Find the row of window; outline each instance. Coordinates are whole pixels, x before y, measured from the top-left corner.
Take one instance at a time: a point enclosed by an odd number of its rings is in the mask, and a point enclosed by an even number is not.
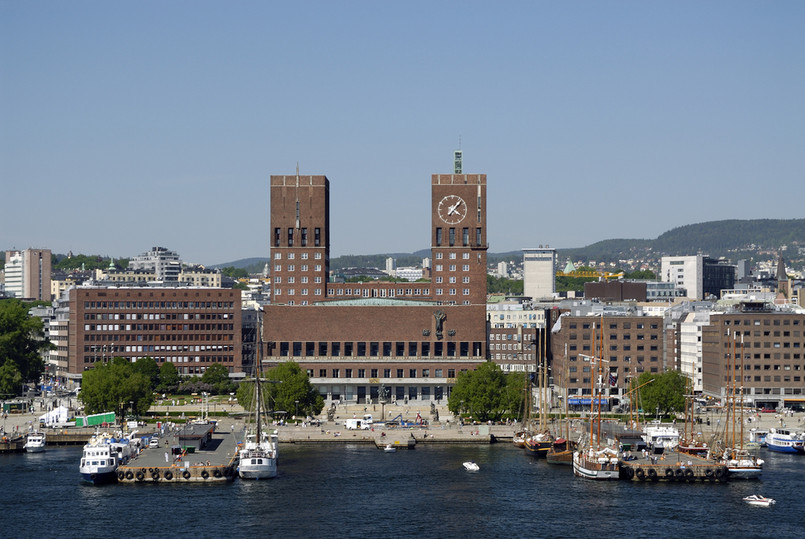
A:
[[[194,320],[217,320],[230,319],[234,318],[234,313],[228,313],[84,313],[84,320]]]
[[[618,329],[618,327],[625,329],[632,329],[632,322],[614,322],[608,324],[608,329]],[[581,324],[582,329],[591,329],[594,325],[597,329],[601,329],[601,324],[586,322]],[[645,329],[646,325],[645,323],[640,322],[635,324],[635,329]],[[650,323],[648,325],[650,329],[658,329],[659,327],[658,323]],[[569,322],[569,329],[577,329],[577,322]]]
[[[757,375],[753,376],[744,376],[744,382],[789,382],[802,382],[802,376],[787,376],[773,375],[775,376],[767,375],[764,376]],[[725,382],[729,382],[728,377],[725,377]]]
[[[435,264],[434,268],[436,272],[440,272],[444,271],[444,266],[441,264]],[[451,272],[455,272],[457,267],[457,266],[453,264],[449,264],[451,265],[448,265],[448,271]],[[462,271],[466,271],[464,272],[470,271],[470,267],[468,264],[464,264],[463,266],[462,264]]]
[[[783,318],[782,320],[778,319],[747,319],[723,320],[724,325],[729,326],[737,326],[744,325],[748,326],[752,325],[757,326],[761,325],[766,326],[772,325],[777,326],[783,325],[784,326],[792,325],[797,326],[801,324],[802,318]]]
[[[107,355],[113,355],[117,353],[152,352],[222,352],[226,351],[230,352],[234,351],[234,346],[221,344],[213,345],[121,345],[113,343],[109,345],[84,345],[84,353],[92,352],[96,354],[102,353]]]
[[[286,254],[286,260],[295,260],[296,256],[295,257],[296,253],[290,252]],[[309,256],[309,253],[303,252],[299,254],[301,260],[308,260]],[[322,260],[322,252],[315,252],[313,258],[316,260]],[[282,253],[277,251],[274,255],[274,260],[282,260]]]
[[[619,340],[631,340],[631,334],[623,334]],[[574,340],[578,339],[578,335],[575,333],[569,333],[569,340]],[[645,340],[645,334],[639,334],[635,336],[635,340]],[[649,340],[658,340],[658,334],[649,334]],[[588,341],[590,340],[590,334],[582,334],[581,339]],[[611,336],[609,340],[618,340],[617,337],[613,337]]]
[[[293,247],[295,240],[295,230],[299,230],[298,235],[299,242],[302,247],[308,246],[309,239],[308,228],[304,227],[297,229],[293,227],[287,227],[287,239],[286,246]],[[281,246],[282,233],[282,229],[279,227],[274,228],[273,241],[273,245],[277,247]],[[313,236],[313,246],[317,247],[321,246],[321,228],[315,226]]]
[[[213,334],[209,333],[197,334],[172,333],[168,334],[98,334],[84,334],[84,342],[102,342],[106,341],[111,343],[125,341],[151,342],[166,341],[189,341],[224,342],[233,340],[233,334]]]
[[[216,355],[194,356],[156,356],[149,355],[127,358],[134,362],[142,357],[150,357],[158,363],[172,362],[173,363],[186,363],[190,362],[199,363],[203,362],[209,364],[219,363],[221,364],[234,362],[234,356],[230,355]],[[83,355],[83,363],[87,364],[108,362],[112,357],[108,355],[90,355]],[[202,366],[200,373],[206,368]],[[182,372],[178,365],[177,369]],[[229,371],[232,372],[232,366]],[[186,370],[184,373],[187,374]]]
[[[396,378],[427,378],[431,377],[431,368],[414,369],[403,369],[399,368],[393,371],[388,368],[383,369],[373,368],[346,368],[342,369],[338,368],[332,368],[329,373],[329,378],[340,378],[343,371],[344,378],[350,379],[354,377],[360,379],[367,378],[367,373],[369,374],[368,378],[379,378],[382,371],[382,378],[387,379],[392,378],[392,372],[394,372]],[[437,368],[433,370],[433,378],[443,378],[446,371],[448,378],[455,378],[456,374],[455,369],[445,369]],[[328,378],[328,369],[322,368],[318,370],[318,378]],[[313,369],[308,369],[309,376],[313,375]]]
[[[453,252],[449,252],[451,253],[448,253],[448,259],[453,260],[457,259],[457,253]],[[439,260],[443,259],[443,255],[444,253],[440,251],[435,253],[435,259]],[[468,260],[470,258],[470,254],[469,252],[465,252],[463,253],[462,254],[462,259]]]
[[[234,309],[234,302],[210,302],[186,301],[174,302],[152,301],[84,301],[84,309],[173,309]]]
[[[309,282],[309,278],[306,276],[300,276],[300,283],[305,284]],[[286,278],[288,284],[295,284],[295,276],[290,276]],[[278,284],[282,283],[282,276],[274,276],[274,283]],[[314,276],[313,282],[318,284],[322,282],[322,276]]]
[[[614,356],[610,356],[608,359],[609,362],[616,362],[618,361],[631,362],[632,357],[627,355],[622,357]],[[639,364],[645,360],[645,356],[641,355],[636,356],[636,360]],[[648,361],[654,362],[658,362],[658,356],[650,356]],[[570,362],[577,361],[577,356],[572,355],[568,357]],[[589,368],[588,366],[584,368]]]
[[[170,331],[174,332],[185,331],[234,331],[234,324],[222,323],[197,323],[192,324],[93,324],[84,324],[84,331]]]
[[[776,342],[764,341],[762,344],[762,348],[801,348],[802,344],[799,342],[784,341],[786,342]],[[746,348],[761,348],[761,342],[755,341],[742,343],[742,346]],[[726,341],[723,345],[724,348],[732,348],[734,345]]]
[[[304,272],[309,271],[309,265],[305,264],[299,264],[299,271]],[[292,272],[296,271],[296,264],[287,264],[286,267],[288,272]],[[313,272],[322,272],[322,266],[318,264],[313,266]],[[282,264],[275,264],[274,268],[276,272],[282,272]]]
[[[454,226],[447,229],[447,245],[451,246],[451,247],[456,245],[457,237],[457,230]],[[465,247],[470,245],[470,230],[468,227],[464,227],[460,230],[461,238],[461,245],[465,246]],[[444,241],[442,227],[437,227],[435,231],[435,242],[436,246],[441,246]],[[482,246],[482,228],[478,226],[475,230],[475,245]]]
[[[481,357],[483,348],[481,342],[452,341],[444,342],[417,341],[401,342],[279,342],[277,348],[278,354],[283,357],[404,357]]]

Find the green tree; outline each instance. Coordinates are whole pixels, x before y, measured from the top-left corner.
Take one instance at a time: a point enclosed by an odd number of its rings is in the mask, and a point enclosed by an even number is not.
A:
[[[322,396],[312,385],[306,372],[301,369],[296,362],[284,362],[273,368],[268,370],[265,378],[273,382],[264,386],[269,396],[269,402],[273,403],[273,410],[283,410],[293,414],[306,415],[318,415],[324,407],[324,401]]]
[[[0,368],[0,398],[6,398],[12,396],[18,395],[21,393],[22,383],[22,375],[14,362],[10,360],[6,360]]]
[[[522,295],[524,288],[523,280],[510,279],[502,277],[497,277],[487,274],[487,293],[501,293],[509,295]]]
[[[629,390],[647,384],[638,390],[638,407],[643,409],[648,414],[654,413],[657,409],[664,416],[674,412],[684,410],[685,404],[685,397],[688,379],[678,371],[669,371],[661,374],[645,372],[631,382]],[[648,383],[651,379],[654,382]]]
[[[201,382],[212,386],[212,392],[218,394],[229,393],[235,389],[234,383],[230,381],[228,368],[221,364],[217,363],[209,366],[205,371],[201,377]]]
[[[156,389],[160,382],[160,369],[155,360],[150,357],[141,357],[132,366],[135,372],[138,372],[144,375],[149,381],[151,391],[156,390]]]
[[[171,362],[165,361],[159,369],[159,382],[158,389],[164,392],[170,391],[174,391],[177,389],[180,382],[180,376],[174,364]]]
[[[18,299],[0,300],[0,357],[13,362],[22,376],[23,382],[38,381],[44,367],[42,352],[50,348],[50,343],[44,339],[43,323],[39,318],[29,316],[27,306]]]
[[[455,385],[448,400],[448,409],[455,414],[468,413],[475,419],[482,421],[493,420],[499,420],[508,411],[516,410],[517,402],[510,390],[507,376],[498,365],[492,362],[484,362],[475,371],[466,371],[459,374]]]
[[[129,403],[133,403],[135,413],[140,414],[146,413],[150,407],[153,397],[150,387],[150,381],[146,375],[136,371],[132,364],[124,358],[117,357],[105,365],[99,365],[94,368],[84,372],[82,382],[82,389],[79,397],[84,404],[85,410],[87,414],[111,411],[122,411],[129,407]]]

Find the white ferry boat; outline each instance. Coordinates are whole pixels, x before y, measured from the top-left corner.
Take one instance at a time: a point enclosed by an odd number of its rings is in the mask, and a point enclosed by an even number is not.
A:
[[[781,429],[771,428],[765,438],[766,444],[769,450],[779,452],[805,454],[805,437],[802,433],[798,434],[796,432],[786,429]]]
[[[95,434],[83,448],[79,471],[83,481],[96,485],[115,482],[117,481],[116,471],[119,466],[127,463],[133,455],[133,450],[127,438],[118,438],[105,434]]]

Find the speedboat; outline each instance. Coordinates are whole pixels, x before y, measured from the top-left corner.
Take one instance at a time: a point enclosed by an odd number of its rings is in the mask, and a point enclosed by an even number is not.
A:
[[[32,453],[45,451],[46,439],[46,434],[39,432],[32,432],[27,435],[26,442],[24,446],[27,452]]]
[[[463,463],[463,466],[466,471],[475,472],[479,471],[479,467],[475,462],[471,461],[467,461]]]
[[[751,496],[744,497],[743,501],[750,505],[768,507],[776,503],[775,499],[768,498],[758,495],[749,495]]]
[[[384,452],[391,453],[396,452],[396,448],[392,445],[391,444],[387,444],[384,449]]]

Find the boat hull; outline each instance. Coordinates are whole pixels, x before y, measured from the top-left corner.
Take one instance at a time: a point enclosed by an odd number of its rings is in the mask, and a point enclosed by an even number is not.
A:
[[[551,464],[566,465],[572,465],[573,461],[573,450],[564,450],[562,451],[548,451],[546,455],[546,461]]]
[[[238,474],[241,479],[268,479],[276,477],[278,472],[276,459],[264,457],[257,459],[248,459],[242,460],[239,464]]]
[[[575,452],[572,460],[574,475],[587,479],[596,480],[618,480],[620,475],[619,470],[619,465],[616,463],[600,463],[595,460],[586,459],[580,452]]]
[[[91,473],[87,472],[82,472],[80,475],[83,483],[94,485],[99,485],[115,483],[117,482],[117,477],[115,471],[109,471],[107,472],[95,472]]]

